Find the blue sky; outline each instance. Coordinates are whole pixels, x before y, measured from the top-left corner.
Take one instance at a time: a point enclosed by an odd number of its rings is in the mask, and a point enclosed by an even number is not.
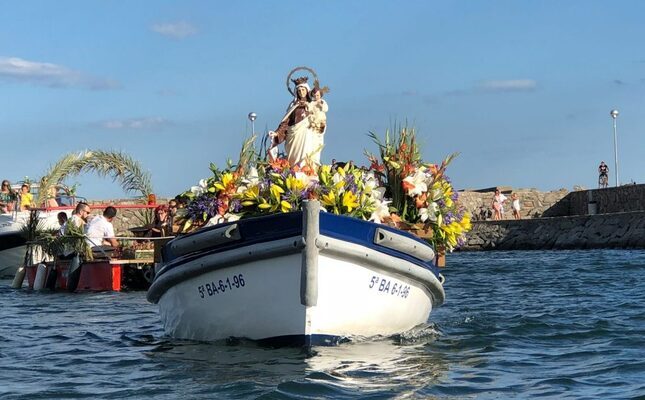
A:
[[[38,177],[65,153],[87,149],[119,150],[130,154],[151,172],[156,192],[163,196],[175,195],[209,174],[209,162],[223,166],[227,158],[235,158],[244,138],[250,134],[249,111],[257,112],[256,131],[275,129],[291,97],[285,89],[285,77],[294,66],[307,65],[316,70],[323,84],[332,88],[326,99],[330,107],[323,161],[352,159],[364,164],[363,149],[376,151],[367,134],[370,130],[381,134],[396,121],[416,126],[426,160],[438,162],[453,151],[461,153],[448,170],[456,188],[481,188],[499,185],[546,190],[596,186],[598,164],[602,159],[610,166],[610,183],[614,182],[614,156],[611,108],[620,109],[617,128],[620,181],[645,183],[642,152],[645,148],[645,3],[638,1],[430,1],[408,2],[374,1],[269,2],[159,1],[3,1],[0,16],[0,135],[4,149],[0,162],[0,177],[16,181],[25,176]],[[125,196],[115,183],[92,175],[69,180],[80,184],[79,192],[92,199]]]

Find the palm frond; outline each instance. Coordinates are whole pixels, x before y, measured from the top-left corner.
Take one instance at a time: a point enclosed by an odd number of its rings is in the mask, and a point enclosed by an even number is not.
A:
[[[71,153],[64,156],[50,168],[42,179],[37,201],[37,205],[45,202],[48,190],[52,186],[63,182],[66,178],[83,173],[93,172],[103,177],[110,176],[114,181],[118,181],[125,192],[139,192],[144,197],[153,192],[150,174],[135,160],[127,154],[121,152],[100,150],[94,151],[87,150],[79,153]]]

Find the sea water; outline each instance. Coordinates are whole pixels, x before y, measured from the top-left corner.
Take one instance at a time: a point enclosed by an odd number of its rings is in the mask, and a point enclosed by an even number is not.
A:
[[[202,343],[169,339],[162,332],[156,305],[146,303],[144,292],[78,294],[38,292],[9,289],[10,281],[0,281],[0,399],[247,399],[326,399],[525,398],[645,398],[645,251],[615,250],[581,251],[486,252],[449,254],[445,274],[446,304],[433,311],[429,323],[403,335],[347,343],[334,347],[321,347],[305,352],[297,348],[269,349],[246,342]]]

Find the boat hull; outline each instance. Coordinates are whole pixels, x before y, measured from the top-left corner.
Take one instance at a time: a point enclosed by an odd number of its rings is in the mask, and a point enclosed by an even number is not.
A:
[[[347,229],[347,220],[315,211],[303,214],[304,223],[287,232],[301,234],[269,240],[254,240],[243,232],[231,241],[215,244],[213,249],[203,249],[207,241],[199,243],[199,235],[194,236],[193,244],[199,251],[170,260],[159,272],[148,293],[148,300],[158,303],[165,332],[173,338],[212,341],[236,337],[276,344],[334,344],[347,338],[385,336],[403,332],[427,321],[433,307],[443,302],[444,294],[439,274],[428,261],[424,262],[366,241],[362,236],[374,238],[374,232],[380,232],[377,225],[358,220],[350,221],[351,229]],[[391,234],[413,246],[428,246],[405,234],[390,230]],[[321,216],[324,222],[314,221],[315,229],[311,229],[312,220]],[[283,222],[282,229],[295,221],[291,218]],[[173,259],[172,246],[164,255]],[[218,242],[212,231],[209,240]],[[174,247],[181,250],[186,241]],[[362,225],[357,229],[356,221]]]
[[[26,211],[6,214],[0,214],[0,279],[13,278],[19,267],[25,265],[26,244],[26,240],[22,232],[29,218],[30,213]],[[39,225],[40,229],[56,229],[59,227],[56,212],[41,212],[39,215]],[[36,250],[33,259],[27,260],[27,265],[41,261],[45,256],[40,252]]]
[[[9,279],[14,277],[18,268],[24,264],[24,259],[26,251],[25,240],[23,236],[19,232],[13,231],[15,232],[0,232],[0,279]]]

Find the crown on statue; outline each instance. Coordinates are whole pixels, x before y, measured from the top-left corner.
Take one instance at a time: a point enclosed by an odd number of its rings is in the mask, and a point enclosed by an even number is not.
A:
[[[300,77],[293,80],[292,81],[296,86],[302,84],[306,84],[308,81],[308,77],[304,76],[306,77]]]

